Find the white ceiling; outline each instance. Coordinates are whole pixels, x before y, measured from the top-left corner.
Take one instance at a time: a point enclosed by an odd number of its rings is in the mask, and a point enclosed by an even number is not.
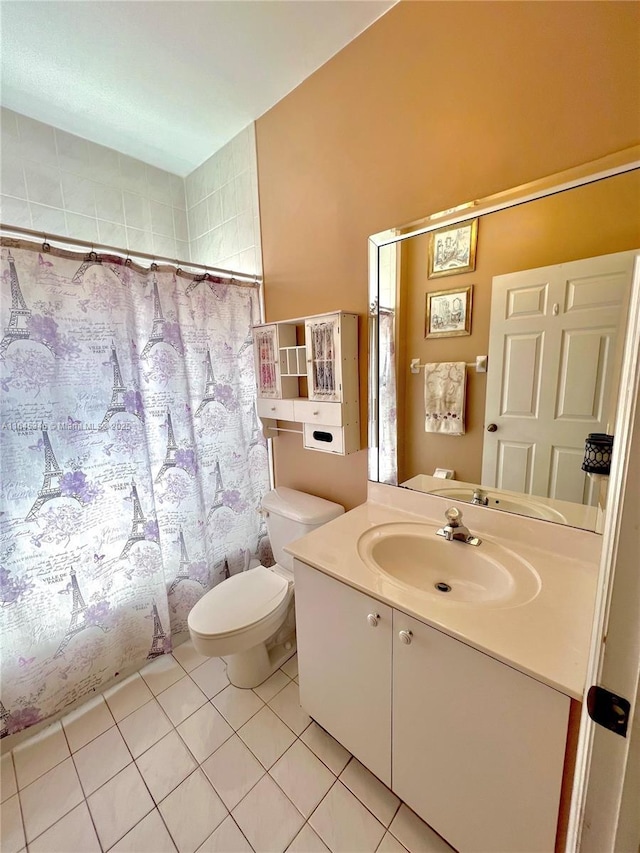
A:
[[[186,175],[287,94],[397,2],[394,0],[127,0],[2,0],[1,5],[1,105],[182,176]]]

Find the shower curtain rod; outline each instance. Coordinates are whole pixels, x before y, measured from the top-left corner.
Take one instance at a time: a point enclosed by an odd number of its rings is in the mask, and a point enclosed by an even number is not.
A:
[[[96,250],[121,256],[132,261],[143,260],[153,263],[163,263],[174,267],[185,272],[195,270],[230,279],[232,281],[245,282],[258,285],[262,285],[262,277],[245,273],[208,266],[189,261],[183,261],[178,259],[136,251],[132,253],[125,249],[97,243],[32,230],[16,226],[11,226],[0,223],[0,235],[5,236],[18,235],[33,238],[42,239],[44,244],[54,243],[61,244],[60,248],[69,247],[84,248],[95,252]]]

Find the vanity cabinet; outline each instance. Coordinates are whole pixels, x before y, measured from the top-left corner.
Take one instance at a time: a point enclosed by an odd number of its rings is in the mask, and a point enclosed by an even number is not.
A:
[[[301,663],[300,694],[302,708],[387,785],[391,786],[391,698],[392,608],[347,586],[296,560],[295,565],[295,599],[298,655]]]
[[[357,315],[339,311],[326,314],[258,325],[253,328],[257,391],[257,415],[264,420],[288,420],[302,424],[303,447],[343,455],[360,450]]]
[[[461,853],[525,853],[554,851],[570,704],[570,698],[501,662],[296,560],[295,565],[297,633],[301,706],[431,826]],[[378,618],[375,627],[369,617]]]
[[[393,613],[393,681],[392,787],[395,793],[459,851],[525,853],[554,851],[570,703],[568,697],[481,652],[395,609]]]

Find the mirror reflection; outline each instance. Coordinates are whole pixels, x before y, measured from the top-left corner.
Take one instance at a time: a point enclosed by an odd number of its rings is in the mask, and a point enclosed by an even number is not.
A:
[[[583,471],[586,438],[592,433],[616,435],[615,415],[627,309],[636,252],[640,243],[640,171],[635,170],[478,217],[475,270],[433,274],[434,232],[406,236],[399,228],[397,239],[377,248],[378,286],[372,300],[378,323],[377,401],[372,393],[378,423],[377,444],[370,469],[372,479],[436,494],[450,501],[464,501],[597,531],[606,500],[607,477]]]

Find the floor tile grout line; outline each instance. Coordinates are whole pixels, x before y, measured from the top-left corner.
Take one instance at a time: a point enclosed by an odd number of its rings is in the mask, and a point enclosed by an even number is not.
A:
[[[186,743],[182,739],[175,726],[173,732],[169,732],[147,750],[139,756],[134,761],[139,772],[143,779],[151,797],[157,807],[162,802],[193,773],[198,769],[201,769],[201,766],[197,759],[190,750]],[[146,782],[143,772],[136,761],[172,734],[175,733],[186,750],[195,763],[195,767],[168,792],[164,795],[160,801],[156,802],[155,798]]]
[[[210,701],[214,708],[218,711],[228,724],[234,731],[237,734],[239,728],[240,728],[244,725],[258,713],[263,709],[260,708],[249,716],[236,730],[233,723],[225,716],[222,710],[218,709],[211,699]],[[262,708],[267,704],[263,702]]]
[[[300,735],[298,738],[312,753],[318,760],[322,762],[327,769],[335,776],[335,781],[340,781],[343,786],[350,793],[355,797],[358,801],[385,829],[385,830],[389,830],[389,828],[394,819],[402,804],[402,801],[400,800],[394,812],[394,814],[389,824],[389,827],[385,826],[385,825],[375,813],[363,802],[358,795],[354,792],[342,781],[341,776],[344,771],[351,761],[351,760],[355,758],[356,757],[352,755],[354,754],[349,753],[349,758],[339,774],[335,774],[333,770],[323,761],[322,761],[321,757],[316,754],[302,739]],[[329,789],[320,802],[326,797],[331,789],[334,785],[332,784]],[[390,793],[397,797],[397,795],[393,794],[393,792],[385,785],[386,790],[390,791]],[[314,808],[314,813],[320,804],[320,803],[317,804],[319,805]],[[382,780],[376,780],[379,781],[384,785],[385,784],[380,781]],[[317,722],[314,720],[312,720],[312,722]],[[373,773],[372,775],[377,779]],[[309,820],[311,816],[310,814],[309,818]],[[316,723],[316,725],[320,725],[318,724]],[[321,730],[325,731],[324,729]],[[327,734],[329,734],[328,731]]]
[[[390,826],[398,812],[402,804],[402,802],[397,795],[376,776],[363,765],[364,769],[368,771],[373,776],[376,781],[380,782],[389,793],[397,799],[399,800],[398,804],[395,808],[388,826],[387,827],[384,823],[372,810],[342,779],[342,775],[353,760],[359,761],[352,753],[350,758],[345,766],[338,776],[338,780],[342,782],[343,786],[381,823],[388,832]]]
[[[340,781],[339,775],[337,776],[330,770],[334,778],[332,783],[327,791],[316,805],[311,813],[307,816],[293,803],[275,779],[270,775],[269,770],[265,770],[265,771],[255,783],[245,794],[233,807],[234,808],[230,810],[222,800],[221,801],[227,812],[227,813],[220,823],[217,825],[202,843],[204,844],[206,840],[208,840],[216,831],[224,821],[228,817],[232,817],[231,818],[251,848],[254,849],[242,831],[241,827],[237,823],[237,822],[234,818],[232,812],[248,795],[263,778],[268,775],[271,781],[275,784],[285,797],[287,801],[291,803],[296,810],[297,813],[300,814],[303,819],[303,823],[299,830],[292,838],[290,843],[292,843],[295,839],[304,826],[308,824],[313,830],[313,828],[310,823],[310,819],[314,813],[324,800],[333,788],[335,786],[336,782]],[[177,843],[165,821],[161,811],[159,807],[162,802],[172,793],[176,790],[177,787],[188,779],[192,775],[197,772],[198,769],[202,770],[201,765],[198,763],[196,758],[196,767],[180,782],[157,803],[153,797],[144,777],[140,770],[137,766],[136,759],[133,759],[133,763],[136,764],[136,768],[144,784],[148,791],[152,801],[153,805],[149,812],[147,812],[131,827],[121,836],[113,842],[113,844],[108,848],[104,848],[98,834],[97,829],[93,820],[93,815],[90,808],[88,806],[88,796],[86,795],[83,796],[83,800],[87,805],[89,813],[95,833],[101,848],[101,850],[106,851],[110,850],[130,832],[134,829],[154,811],[157,811],[170,837],[176,848],[180,853],[180,849]],[[74,809],[78,807],[81,803],[77,804],[71,809],[55,821],[48,829],[43,831],[45,832],[52,828],[61,820],[69,814]],[[92,794],[97,792],[101,788],[114,778],[127,767],[129,767],[132,762],[129,762],[125,768],[121,768],[121,770],[104,783],[97,789]],[[204,773],[205,777],[219,798],[220,796],[212,781],[209,778],[206,773],[206,771],[201,771]],[[386,832],[387,828],[376,818]],[[81,788],[84,793],[84,788],[81,782]],[[300,736],[296,736],[296,740],[300,740]],[[358,802],[361,802],[358,797],[354,794],[358,800]],[[45,833],[41,833],[38,837]],[[375,819],[375,815],[371,815],[374,817]],[[32,839],[33,841],[37,839]],[[364,806],[364,803],[361,804]],[[293,746],[293,744],[290,745]]]
[[[314,807],[308,816],[304,815],[300,808],[295,804],[281,787],[276,779],[267,771],[268,774],[273,781],[301,815],[304,819],[305,824],[308,823],[312,815],[320,805],[334,786],[336,781],[338,781],[338,777],[334,774],[334,779],[328,789],[317,804]]]
[[[78,768],[76,764],[75,760],[71,751],[71,745],[67,736],[67,732],[64,726],[62,726],[62,730],[64,733],[65,739],[67,742],[67,746],[71,755],[71,760],[73,764],[73,768],[75,771],[78,778],[78,783],[80,786],[80,790],[82,791],[83,801],[86,806],[89,813],[89,818],[94,831],[98,840],[98,845],[102,851],[102,843],[98,834],[98,829],[93,819],[93,815],[89,806],[82,781],[78,772]],[[105,698],[104,702],[113,719],[113,714],[111,714],[111,708],[107,705],[107,701]],[[56,825],[54,822],[49,828],[50,829]],[[58,820],[62,820],[62,818],[58,818]],[[78,805],[82,805],[79,802]],[[78,808],[75,805],[74,808]],[[71,814],[68,811],[67,814]]]
[[[314,719],[310,717],[311,721],[306,727],[299,737],[302,741],[302,733],[303,735],[314,723],[326,734],[334,740],[333,736],[327,731]],[[303,740],[303,742],[312,753],[334,774],[338,779],[340,774],[335,774],[331,767],[327,763],[323,758],[319,755]],[[350,753],[348,753],[350,757],[340,772],[341,774],[347,765],[353,755]],[[336,739],[336,743],[348,752],[345,747],[344,748]]]
[[[376,847],[377,850],[383,839],[387,831],[390,831],[388,827],[371,811],[361,799],[343,783],[338,775],[335,781],[309,816],[307,820],[313,830],[314,829],[310,822],[311,818],[335,786],[335,783],[340,783],[371,815],[382,827],[384,831],[381,839],[379,843]],[[401,803],[400,803],[394,815],[395,816],[400,807]],[[329,846],[324,840],[324,839],[320,839],[324,842],[328,848]],[[321,837],[319,833],[315,833],[317,834]]]
[[[142,707],[147,704],[157,697],[150,691],[152,694],[151,699],[148,699],[136,708],[131,711],[125,715],[119,720],[116,719],[114,714],[110,707],[106,696],[102,694],[105,698],[105,702],[106,702],[112,715],[116,721],[117,725],[125,719],[130,716]],[[150,690],[146,684],[143,678],[142,680],[146,687]],[[134,675],[139,674],[139,673],[134,673]]]
[[[98,835],[98,840],[101,847],[103,853],[107,853],[127,835],[131,831],[137,826],[157,808],[152,798],[153,807],[142,816],[133,826],[126,830],[123,835],[119,836],[109,847],[105,848],[102,843]]]
[[[153,808],[142,817],[120,837],[116,840],[107,848],[103,847],[99,837],[98,838],[103,853],[107,853],[131,832],[151,814],[155,811],[157,811],[174,845],[179,852],[180,853],[179,849],[169,830],[157,805],[151,798],[154,803]]]
[[[65,742],[70,753],[62,759],[34,778],[28,784],[21,787],[18,776],[17,767],[15,760],[15,747],[11,752],[13,755],[14,771],[16,782],[17,792],[25,789],[35,782],[42,778],[47,773],[54,769],[70,757],[71,753],[61,720],[59,720],[51,724],[52,727],[58,723],[65,736]],[[48,726],[37,733],[36,737],[47,730]],[[24,743],[18,745],[19,747],[26,746],[29,741],[25,739]]]
[[[250,842],[246,835],[245,834],[242,830],[242,829],[234,818],[230,811],[228,816],[233,822],[236,827],[246,841],[249,847],[254,853],[258,853]],[[206,840],[211,837],[210,835]],[[216,831],[215,829],[214,832]]]
[[[382,827],[386,833],[387,831],[391,832],[390,827],[397,814],[401,807],[402,802],[400,801],[392,817],[388,827],[380,820],[354,792],[349,789],[347,785],[340,779],[341,775],[344,771],[350,762],[353,757],[350,753],[349,758],[344,766],[337,775],[321,758],[302,740],[302,736],[304,733],[311,725],[314,721],[311,717],[309,723],[305,727],[299,734],[292,729],[288,725],[277,713],[272,707],[271,709],[269,702],[273,699],[288,686],[290,682],[295,680],[289,677],[287,673],[283,673],[289,678],[288,684],[284,685],[279,692],[275,694],[267,703],[258,696],[262,703],[262,707],[252,715],[236,729],[224,716],[218,709],[213,706],[221,715],[226,721],[229,725],[233,732],[233,734],[238,734],[239,730],[243,726],[266,706],[272,711],[285,726],[290,729],[294,735],[295,739],[279,757],[273,762],[269,768],[265,768],[264,766],[258,757],[244,741],[239,734],[238,736],[243,744],[255,758],[258,762],[263,770],[264,771],[260,777],[248,791],[244,795],[233,807],[234,810],[255,787],[264,777],[266,775],[268,775],[270,779],[282,793],[285,797],[294,807],[297,813],[300,814],[303,819],[303,824],[294,837],[291,842],[292,844],[295,839],[304,826],[308,824],[313,829],[310,823],[310,820],[313,815],[333,788],[336,782],[340,781],[345,789],[351,793],[355,798],[372,816]],[[271,774],[271,770],[278,762],[295,744],[295,743],[298,740],[302,741],[303,745],[307,747],[310,751],[332,774],[334,778],[332,783],[327,791],[320,800],[308,817],[304,815],[300,809],[292,802],[284,790],[280,786],[275,778]],[[101,788],[109,782],[123,770],[130,766],[131,763],[134,763],[137,771],[141,778],[150,796],[151,800],[154,805],[151,810],[142,817],[120,838],[115,841],[114,845],[118,843],[126,834],[131,831],[154,810],[158,811],[163,822],[174,844],[175,844],[175,840],[171,834],[171,833],[163,818],[159,808],[160,804],[172,793],[181,784],[194,773],[198,770],[201,770],[208,782],[211,786],[215,792],[217,796],[219,796],[218,792],[215,787],[215,786],[209,778],[204,770],[202,770],[202,764],[206,761],[232,737],[234,735],[231,735],[227,738],[208,756],[201,763],[191,751],[180,735],[180,733],[178,730],[178,726],[180,725],[188,719],[199,710],[204,707],[207,703],[211,703],[213,705],[213,697],[210,699],[207,698],[207,701],[178,724],[174,724],[172,720],[168,716],[162,707],[159,702],[158,702],[164,714],[167,718],[171,726],[171,729],[177,733],[180,738],[181,743],[183,744],[186,749],[188,753],[193,759],[196,765],[196,767],[180,782],[166,794],[160,802],[156,803],[154,798],[150,791],[145,779],[139,768],[137,764],[137,759],[133,757],[133,753],[131,751],[128,744],[124,741],[128,751],[131,756],[132,761],[127,763],[127,765],[123,768],[122,768],[108,780],[101,785],[92,794],[97,792]],[[69,751],[69,757],[73,759],[73,764],[74,768],[79,780],[80,786],[83,796],[83,801],[87,803],[88,808],[88,800],[90,795],[86,795],[84,792],[85,790],[79,775],[75,761],[74,757],[75,753],[71,751],[66,731],[63,725],[61,725]],[[75,806],[60,817],[49,827],[44,831],[46,832],[54,826],[81,803],[75,804]],[[139,758],[155,746],[169,734],[172,732],[170,731],[149,747],[142,753],[137,757]],[[233,817],[232,810],[228,809],[223,800],[222,802],[227,812],[227,816],[231,816],[232,819],[237,827],[237,823]],[[97,830],[93,821],[93,816],[90,809],[88,809],[94,828],[95,832],[102,849],[102,844],[97,833]],[[19,803],[21,811],[21,815],[23,823],[23,829],[25,833],[25,840],[26,838],[26,827],[24,823],[24,818],[22,814],[22,804],[19,796]],[[218,829],[221,824],[226,818],[225,817],[205,840],[205,841]],[[124,716],[121,721],[115,721],[114,717],[114,725],[119,728],[119,723],[131,714]],[[17,782],[17,774],[15,774],[15,762],[13,754],[13,751],[11,751],[12,757],[12,761],[14,764],[14,773],[16,776],[16,784]],[[102,735],[98,735],[86,744],[83,744],[84,747]],[[103,696],[105,698],[105,702],[112,717],[113,717],[113,712],[112,714],[111,709],[106,702],[106,698]],[[104,734],[114,726],[110,726],[108,729],[100,734]],[[149,701],[140,706],[140,708],[152,701],[151,698]],[[154,694],[153,698],[157,700],[157,696],[161,694]],[[76,750],[76,753],[80,751],[83,747],[80,747],[80,749]],[[58,766],[62,762],[58,762],[54,767]],[[238,827],[244,838],[245,837],[240,828]],[[323,731],[326,731],[322,727],[318,727]],[[248,842],[250,847],[251,845],[247,838],[247,844]],[[20,790],[16,791],[19,795]],[[391,833],[394,838],[397,837]],[[179,851],[179,849],[176,843],[176,847]],[[41,774],[39,778],[45,774]],[[44,833],[41,833],[38,837]],[[174,685],[169,685],[170,687]],[[120,732],[120,733],[122,737],[122,733]],[[179,664],[179,661],[176,662]],[[134,713],[135,711],[130,712]],[[196,683],[196,687],[198,686]],[[63,761],[67,759],[65,758]]]
[[[112,846],[118,843],[124,836],[133,829],[143,820],[155,809],[159,812],[161,818],[166,827],[166,823],[159,808],[160,803],[164,801],[173,791],[188,778],[199,769],[201,769],[201,765],[196,758],[191,752],[187,746],[181,739],[181,741],[190,754],[193,758],[197,766],[182,780],[176,785],[158,802],[156,802],[154,797],[150,790],[142,773],[140,769],[137,764],[137,759],[133,757],[133,755],[130,750],[125,740],[125,745],[131,757],[131,761],[128,762],[124,767],[119,770],[112,776],[93,791],[87,794],[81,778],[74,760],[73,762],[75,771],[78,778],[82,794],[83,794],[83,802],[85,802],[91,818],[98,841],[102,849],[104,850],[97,831],[97,828],[93,819],[93,814],[89,806],[89,798],[99,791],[106,785],[110,782],[120,773],[127,768],[133,763],[145,786],[150,796],[151,800],[153,804],[153,808],[142,817],[122,836],[115,841]],[[31,840],[31,843],[41,836],[43,834],[54,827],[57,823],[68,815],[72,811],[82,803],[78,803],[62,815],[52,824],[35,838]],[[155,746],[162,740],[172,732],[168,732],[158,741],[157,741],[138,757],[139,758]],[[217,796],[219,795],[213,784],[209,778],[204,770],[201,772],[203,772],[207,780],[214,790]],[[179,850],[178,846],[169,829],[168,826],[166,828],[176,847]],[[25,841],[26,839],[26,827],[23,819],[23,828],[25,832]],[[179,735],[177,731],[177,727],[172,724],[173,730]],[[227,809],[227,813],[230,814],[229,810],[223,802],[225,809]],[[73,758],[74,754],[72,753],[69,757]],[[19,803],[21,808],[21,802]]]
[[[155,697],[158,694],[153,693],[153,689],[145,677],[142,673],[142,669],[146,669],[149,664],[148,664],[139,671],[140,676],[151,692],[152,692]],[[180,661],[175,659],[172,653],[167,656],[176,662],[176,666],[179,666],[182,671],[187,675],[190,675],[183,666],[180,666]],[[185,676],[181,675],[176,678],[177,679],[168,686],[173,688],[173,685],[178,683]],[[169,688],[163,688],[166,690]]]
[[[24,845],[25,850],[28,849],[27,844],[26,824],[19,788],[18,789],[17,775],[13,750],[10,753],[16,788],[16,793],[20,815],[21,824],[23,833]],[[9,798],[6,799],[5,802],[7,802]]]
[[[221,824],[231,813],[213,785],[211,781],[204,770],[198,765],[195,769],[190,772],[177,786],[158,803],[155,806],[175,846],[178,853],[182,853],[176,839],[174,837],[160,809],[160,804],[166,800],[176,789],[194,774],[199,771],[204,775],[206,780],[212,788],[220,800],[227,814],[225,816],[205,839],[200,844],[196,850],[196,852],[203,843],[218,829]],[[149,790],[150,795],[153,801],[153,797]]]
[[[238,802],[234,805],[232,809],[228,809],[230,815],[233,817],[232,813],[237,807],[253,790],[256,786],[265,776],[269,776],[270,780],[275,784],[288,801],[293,805],[296,810],[303,818],[305,822],[308,822],[308,818],[301,811],[285,792],[274,777],[271,775],[270,770],[272,768],[265,769],[260,760],[250,748],[246,743],[240,739],[243,745],[250,751],[252,755],[258,762],[263,770],[264,771],[260,777],[245,793]],[[272,767],[287,753],[294,745],[296,740],[300,740],[300,736],[296,736],[296,738],[294,741],[276,761],[271,767]],[[203,770],[207,779],[214,789],[217,795],[222,799],[215,785],[206,772]],[[328,768],[334,777],[334,782],[330,785],[329,791],[333,786],[338,778],[332,770]],[[212,755],[217,751],[216,749]],[[314,809],[315,812],[317,805]],[[226,806],[223,800],[223,804]],[[325,794],[322,799],[324,799]]]
[[[191,677],[189,673],[186,673],[185,676],[182,676],[170,685],[157,693],[158,694],[154,694],[154,698],[158,699],[159,696],[176,686],[177,684],[185,678],[188,678],[198,691],[207,698],[203,691]]]
[[[125,769],[132,763],[135,763],[135,759],[126,741],[118,729],[119,734],[122,739],[129,754],[130,758],[126,765],[118,770],[111,776],[97,787],[94,791],[87,793],[74,758],[75,753],[70,756],[74,760],[74,765],[84,797],[88,801],[89,797],[96,793],[116,776]]]
[[[340,778],[325,764],[324,766],[333,774],[334,780],[325,794],[314,808],[309,817],[306,817],[302,811],[298,807],[290,798],[282,788],[276,779],[271,775],[270,770],[271,768],[265,770],[265,771],[262,775],[254,784],[233,807],[234,810],[248,795],[255,787],[267,774],[270,778],[272,782],[273,781],[289,802],[293,805],[297,812],[301,814],[305,822],[308,823],[309,819],[313,813],[324,799],[333,787],[336,781]],[[272,766],[273,767],[295,744],[296,740],[300,740],[307,749],[319,760],[322,761],[303,741],[301,741],[301,736],[298,735],[294,741],[276,761]],[[264,770],[264,767],[257,756],[252,751],[248,745],[244,744],[244,740],[242,742],[260,764]],[[213,783],[208,776],[207,777],[214,788],[217,794],[218,792]],[[230,810],[231,815],[233,810]],[[206,774],[206,771],[202,771]]]
[[[134,759],[135,761],[135,757],[133,757],[133,753],[128,743],[124,734],[120,728],[120,724],[128,717],[125,717],[120,721],[116,723],[117,726],[121,736],[125,742],[125,744],[126,744]],[[171,726],[174,726],[172,722],[160,704],[161,703],[157,703],[160,708],[161,713],[166,717]],[[155,700],[157,702],[156,698],[154,696],[151,700],[143,705],[139,706],[132,714],[141,709],[142,708],[146,707],[146,705],[151,704],[151,702]],[[155,741],[151,746],[152,746],[159,741]],[[152,747],[148,747],[148,748],[143,751],[146,752],[146,750]],[[132,715],[127,715],[130,716]]]
[[[64,725],[62,727],[67,744],[70,751],[70,755],[78,781],[83,797],[83,801],[89,814],[90,818],[95,834],[97,840],[101,850],[103,850],[102,844],[100,840],[91,810],[89,807],[88,799],[74,758],[74,753],[72,752]],[[56,824],[74,809],[71,810],[61,817],[48,828],[49,829],[53,828]],[[83,803],[80,803],[73,807],[75,809]],[[110,714],[111,712],[107,705]],[[105,702],[106,705],[106,699]],[[115,725],[115,719],[114,722]]]
[[[230,815],[232,815],[232,811],[242,802],[255,787],[268,773],[261,764],[260,766],[263,772],[260,776],[243,795],[238,802],[234,804],[232,808],[229,808],[224,801],[219,791],[204,769],[202,771],[210,784]]]
[[[331,849],[329,845],[320,834],[313,826],[310,821],[313,816],[333,789],[339,780],[336,776],[335,780],[320,801],[315,807],[307,819],[307,822],[314,831],[321,839],[331,851]]]
[[[86,796],[84,794],[84,790],[79,779],[78,779],[82,796],[81,801],[75,804],[60,816],[51,824],[36,836],[33,838],[27,841],[26,830],[26,823],[25,826],[25,839],[27,848],[39,838],[58,824],[62,820],[67,817],[70,813],[80,806],[85,803],[89,812],[98,840],[97,830],[93,821],[93,817],[89,808]]]
[[[119,720],[116,719],[112,710],[109,704],[104,692],[99,694],[103,699],[105,703],[107,710],[114,722],[109,728],[92,738],[76,750],[72,750],[67,735],[66,730],[62,721],[65,718],[62,718],[56,722],[60,722],[62,731],[63,731],[69,752],[69,755],[51,767],[46,771],[35,778],[29,783],[29,785],[41,778],[48,772],[56,767],[69,757],[71,757],[77,752],[94,741],[103,734],[105,734],[108,730],[114,726],[117,726],[119,731],[122,737],[122,733],[120,730],[120,724],[126,719],[141,708],[153,701],[155,699],[158,703],[163,713],[167,718],[173,727],[177,729],[177,727],[183,723],[208,703],[211,703],[216,710],[234,730],[237,733],[238,730],[234,728],[233,724],[219,711],[213,703],[213,699],[221,693],[227,687],[231,684],[230,682],[213,696],[209,697],[205,694],[193,679],[191,679],[196,687],[201,691],[206,698],[206,702],[204,703],[196,709],[183,720],[181,720],[179,724],[174,724],[172,720],[169,717],[161,703],[158,700],[158,696],[166,690],[173,686],[173,684],[168,686],[165,690],[161,691],[157,694],[154,694],[153,692],[142,675],[140,671],[132,674],[134,675],[140,675],[145,685],[150,691],[153,696],[141,705],[131,711]],[[18,792],[29,786],[27,784],[22,788],[19,787],[18,782],[18,775],[15,766],[15,757],[13,757],[14,773],[16,780],[17,793]],[[267,703],[263,700],[256,694],[257,698],[265,705],[269,705],[269,702],[273,699],[289,685],[284,685]],[[180,664],[178,660],[174,658],[176,662],[181,668],[186,673],[184,674],[190,678],[190,673],[185,670]],[[137,760],[136,759],[131,752],[133,761]],[[274,709],[270,709],[278,716],[276,711]],[[287,676],[289,679],[289,683],[294,680]],[[204,662],[198,666],[201,666],[208,661],[204,661]],[[286,722],[279,717],[286,726]],[[15,750],[11,750],[12,757]],[[250,717],[242,725],[249,721]],[[255,712],[257,714],[262,708]],[[182,676],[181,676],[179,680],[186,676]],[[194,667],[195,670],[199,667]],[[129,679],[133,676],[128,676]],[[256,693],[255,692],[252,688],[252,692]],[[51,725],[56,725],[53,722]],[[252,717],[256,715],[253,713]],[[130,747],[126,744],[128,749]],[[172,653],[170,657],[173,657]],[[295,730],[293,734],[296,734]],[[174,684],[178,682],[176,681]],[[45,728],[43,731],[47,729]],[[225,670],[226,672],[226,665]],[[287,675],[286,673],[283,674]],[[74,765],[75,767],[75,760]],[[77,773],[77,767],[76,770]]]
[[[197,757],[186,742],[183,737],[177,726],[174,729],[180,738],[182,742],[190,754],[196,762],[199,767],[206,761],[220,748],[231,739],[236,732],[229,726],[231,728],[232,734],[225,737],[223,741],[208,755],[201,761]],[[227,722],[224,717],[220,715],[225,722]],[[182,726],[182,723],[178,724]]]
[[[110,728],[117,724],[109,706],[103,693],[97,695],[102,697],[106,708],[108,713],[113,721],[112,725],[107,728]],[[67,733],[66,728],[63,722],[67,715],[59,720],[62,726],[70,753],[73,754],[74,750],[72,750]],[[105,733],[109,729],[105,729],[105,730],[89,740],[80,747],[79,747],[74,751],[77,752],[85,746],[92,742]],[[73,710],[78,710],[84,706],[80,705],[78,709]],[[98,697],[92,697],[94,699]]]
[[[150,814],[155,810],[158,810],[158,811],[162,820],[162,814],[159,812],[158,805],[155,800],[149,788],[143,775],[137,765],[136,759],[132,757],[132,762],[134,765],[138,774],[140,777],[149,795],[151,801],[153,805],[151,809],[147,812],[131,827],[121,836],[113,842],[113,843],[110,847],[105,849],[98,835],[99,842],[104,853],[105,853],[113,847],[120,841],[131,831],[137,826]],[[111,777],[111,779],[104,783],[103,787],[111,781],[116,778],[117,775],[129,767],[131,763],[129,763],[117,773]],[[167,826],[167,830],[171,838],[175,845],[177,850],[179,849]],[[87,802],[90,813],[92,812]],[[97,835],[97,828],[96,833]]]

